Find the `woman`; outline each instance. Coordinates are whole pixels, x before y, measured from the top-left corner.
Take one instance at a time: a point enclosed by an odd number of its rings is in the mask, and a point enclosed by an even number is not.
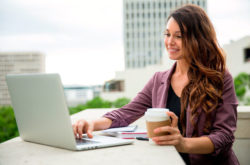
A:
[[[83,133],[87,133],[89,137],[92,137],[92,131],[106,129],[112,127],[119,127],[126,126],[143,116],[148,107],[156,107],[169,108],[171,112],[168,113],[172,120],[172,125],[158,128],[154,130],[156,133],[168,131],[169,135],[154,137],[153,139],[157,145],[174,145],[187,164],[239,164],[239,163],[232,149],[232,145],[234,140],[234,131],[236,130],[237,110],[237,101],[234,89],[233,80],[230,74],[225,68],[225,60],[222,51],[217,42],[215,31],[212,24],[203,9],[195,5],[187,5],[176,10],[169,16],[165,33],[165,45],[171,60],[177,60],[171,69],[164,72],[157,72],[146,85],[140,93],[136,96],[132,102],[120,109],[105,114],[102,118],[88,122],[84,120],[79,120],[73,127],[75,135],[79,134],[80,139]]]

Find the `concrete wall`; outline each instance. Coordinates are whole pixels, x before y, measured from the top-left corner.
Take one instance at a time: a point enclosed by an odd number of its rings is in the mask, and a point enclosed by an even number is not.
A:
[[[244,49],[246,48],[250,48],[250,36],[247,36],[240,39],[241,40],[233,41],[229,44],[223,46],[223,48],[226,54],[226,58],[227,66],[229,70],[233,77],[237,76],[240,72],[246,72],[250,74],[250,63],[249,61],[245,62],[244,59]]]
[[[124,80],[124,92],[123,92],[119,94],[112,92],[101,92],[101,97],[107,100],[111,100],[111,101],[120,97],[121,96],[126,97],[132,99],[137,95],[137,93],[141,91],[146,84],[154,74],[155,72],[167,70],[171,68],[175,61],[169,59],[166,50],[164,50],[164,54],[162,58],[161,63],[159,64],[148,66],[144,68],[134,69],[127,69],[124,71],[116,72],[116,74],[114,80]]]
[[[239,106],[238,109],[238,114],[237,129],[235,133],[235,137],[236,139],[233,146],[234,151],[236,155],[239,160],[241,165],[249,165],[250,163],[250,106]]]

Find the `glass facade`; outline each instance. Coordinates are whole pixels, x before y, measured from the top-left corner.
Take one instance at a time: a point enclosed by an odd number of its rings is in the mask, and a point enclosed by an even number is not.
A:
[[[151,0],[123,0],[123,14],[124,36],[124,42],[125,64],[125,69],[142,68],[148,65],[158,64],[161,59],[163,51],[165,48],[163,34],[165,28],[166,20],[170,12],[175,9],[185,4],[195,4],[201,6],[206,12],[207,8],[207,0]]]

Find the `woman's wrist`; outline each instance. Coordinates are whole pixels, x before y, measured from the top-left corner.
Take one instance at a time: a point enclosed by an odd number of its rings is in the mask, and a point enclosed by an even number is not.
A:
[[[178,144],[180,145],[175,146],[177,151],[183,153],[188,153],[189,152],[188,139],[189,138],[182,137],[182,139],[180,143]]]
[[[207,137],[196,137],[194,138],[183,138],[179,144],[179,145],[176,146],[177,151],[180,152],[184,153],[201,154],[209,154],[213,152],[214,152],[214,146],[211,140]]]
[[[103,117],[96,120],[93,120],[91,121],[93,125],[94,130],[97,131],[106,129],[110,127],[112,123],[112,120],[111,120],[107,118]]]

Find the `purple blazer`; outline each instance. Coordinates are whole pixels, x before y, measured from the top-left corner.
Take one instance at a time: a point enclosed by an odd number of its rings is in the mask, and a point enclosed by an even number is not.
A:
[[[234,133],[236,129],[237,115],[237,109],[238,103],[235,92],[233,80],[231,75],[227,70],[224,76],[223,102],[212,114],[212,126],[211,131],[208,135],[203,132],[203,128],[205,123],[205,113],[199,108],[200,114],[195,120],[198,127],[198,137],[202,136],[206,136],[210,138],[214,145],[215,151],[211,154],[189,154],[190,161],[192,165],[208,165],[217,164],[234,165],[239,164],[238,160],[233,151],[232,147],[234,140]],[[130,103],[119,109],[110,112],[104,115],[104,117],[111,119],[112,123],[111,127],[120,127],[127,126],[139,118],[144,115],[144,114],[147,109],[152,107],[157,108],[165,108],[167,104],[168,90],[170,85],[170,81],[176,65],[175,63],[171,69],[163,72],[156,72],[154,75],[145,86]],[[194,128],[190,121],[190,109],[188,108],[186,112],[187,119],[186,126],[186,137],[191,137],[193,133]]]

